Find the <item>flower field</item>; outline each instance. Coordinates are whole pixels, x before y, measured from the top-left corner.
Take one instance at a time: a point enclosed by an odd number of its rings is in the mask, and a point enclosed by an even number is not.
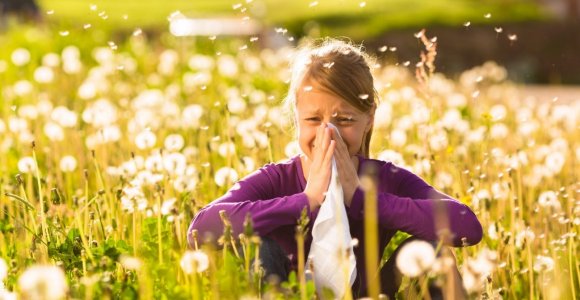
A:
[[[281,160],[299,153],[291,125],[282,106],[290,74],[288,65],[293,49],[261,49],[259,38],[177,38],[166,34],[154,39],[139,29],[125,37],[110,36],[97,30],[54,31],[40,27],[19,27],[0,36],[0,235],[0,299],[104,299],[111,298],[174,299],[304,299],[313,297],[313,283],[304,284],[301,276],[291,276],[289,283],[262,282],[259,265],[249,262],[260,240],[251,230],[251,221],[242,237],[233,237],[227,227],[218,249],[196,238],[194,249],[188,248],[187,228],[196,211],[228,190],[228,186],[266,163]],[[580,295],[579,231],[580,227],[580,139],[580,101],[562,103],[558,101],[540,102],[520,96],[517,85],[508,81],[506,69],[492,62],[466,71],[454,79],[428,71],[415,79],[415,62],[383,65],[379,55],[374,71],[380,102],[376,113],[371,156],[409,168],[435,187],[472,207],[484,227],[484,238],[478,245],[453,249],[469,297],[488,299],[578,299]],[[435,258],[427,267],[420,261],[425,252],[408,252],[407,278],[399,295],[404,298],[420,297],[424,280],[444,281],[444,263]],[[386,258],[405,235],[401,233],[385,250]],[[394,55],[396,49],[386,47],[383,56]]]

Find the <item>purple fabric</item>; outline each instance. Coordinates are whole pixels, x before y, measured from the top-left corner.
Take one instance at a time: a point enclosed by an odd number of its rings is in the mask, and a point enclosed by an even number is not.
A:
[[[296,254],[295,229],[302,210],[306,207],[310,216],[309,233],[319,210],[310,211],[307,198],[303,192],[306,185],[299,155],[282,162],[268,164],[239,181],[223,196],[210,203],[197,213],[188,230],[196,229],[202,240],[209,236],[216,238],[222,235],[223,227],[218,212],[224,210],[231,220],[235,236],[242,232],[244,218],[249,212],[252,217],[255,232],[261,236],[267,236],[279,243],[286,252],[295,267],[297,261]],[[461,246],[463,237],[469,246],[476,244],[482,239],[482,228],[477,218],[470,208],[449,196],[437,191],[418,176],[407,170],[391,163],[359,156],[358,176],[365,170],[374,170],[378,184],[379,239],[379,254],[398,230],[405,232],[421,239],[433,241],[439,240],[435,226],[435,216],[433,212],[435,203],[442,204],[437,208],[446,212],[453,246]],[[364,191],[357,188],[350,206],[346,208],[352,237],[359,239],[359,244],[354,251],[357,259],[358,279],[364,281]],[[309,252],[312,236],[307,235],[305,253]]]

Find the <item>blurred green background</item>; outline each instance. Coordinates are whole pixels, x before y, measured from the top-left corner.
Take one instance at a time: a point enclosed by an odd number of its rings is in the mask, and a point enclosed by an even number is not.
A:
[[[100,13],[105,12],[109,17],[103,24],[117,30],[130,30],[136,26],[153,29],[161,28],[167,25],[167,17],[177,9],[189,17],[205,17],[229,15],[248,16],[263,22],[268,25],[285,27],[295,34],[304,34],[307,29],[303,25],[315,22],[323,35],[344,35],[356,39],[365,39],[377,36],[391,29],[438,25],[461,25],[467,22],[474,24],[490,24],[506,22],[518,22],[545,19],[549,17],[536,1],[522,0],[428,0],[370,0],[366,1],[338,0],[303,1],[258,0],[248,1],[217,0],[207,1],[175,0],[169,1],[146,0],[40,0],[39,3],[43,10],[54,10],[50,20],[66,24],[81,24],[101,21]],[[484,17],[489,13],[491,17]]]

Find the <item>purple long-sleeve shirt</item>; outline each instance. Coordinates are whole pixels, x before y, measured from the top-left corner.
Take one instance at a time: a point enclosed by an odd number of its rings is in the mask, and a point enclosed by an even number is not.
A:
[[[209,234],[215,238],[223,234],[223,225],[219,216],[219,211],[224,210],[231,221],[235,236],[242,232],[245,216],[249,213],[252,218],[255,232],[262,236],[266,236],[278,242],[288,255],[295,268],[297,262],[296,253],[295,229],[302,210],[306,207],[310,216],[309,231],[310,233],[319,209],[310,211],[308,199],[304,192],[306,182],[299,155],[282,162],[268,164],[239,181],[223,196],[210,203],[197,213],[190,226],[189,233],[195,228],[202,239]],[[482,228],[477,218],[470,208],[449,196],[437,191],[418,176],[407,170],[391,163],[359,156],[358,175],[370,168],[376,171],[378,187],[379,254],[388,243],[395,233],[399,230],[424,240],[437,241],[438,237],[435,222],[434,205],[439,202],[446,213],[453,246],[461,246],[464,240],[468,245],[478,244],[482,237]],[[346,208],[352,237],[359,239],[359,244],[354,250],[357,261],[358,279],[365,283],[364,258],[364,191],[357,189],[354,193],[350,207]],[[305,241],[305,253],[309,252],[312,237],[309,233]]]

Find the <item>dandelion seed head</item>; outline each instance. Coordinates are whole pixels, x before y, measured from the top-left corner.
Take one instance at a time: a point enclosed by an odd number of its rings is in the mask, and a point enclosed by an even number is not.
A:
[[[176,151],[178,151],[182,149],[185,143],[183,136],[179,134],[171,134],[166,137],[164,143],[165,148],[171,152]]]
[[[124,254],[123,254],[119,257],[119,261],[123,267],[124,268],[128,270],[134,270],[136,271],[140,269],[142,265],[142,261],[139,258]]]
[[[13,51],[11,55],[11,59],[14,65],[19,66],[23,66],[29,63],[31,58],[31,54],[30,53],[27,49],[23,48],[18,48]]]
[[[143,150],[146,149],[152,148],[156,143],[156,138],[155,134],[150,131],[146,130],[138,134],[135,138],[135,144],[138,148]]]
[[[68,155],[62,157],[59,163],[59,166],[62,172],[72,172],[76,170],[77,166],[77,161],[75,157]]]
[[[194,251],[186,251],[182,257],[180,261],[180,265],[183,271],[187,274],[191,274],[195,272],[200,273],[204,271],[208,268],[209,264],[209,259],[208,255],[204,252],[200,250],[196,250]]]
[[[534,262],[533,269],[534,271],[539,272],[549,272],[553,270],[555,265],[554,261],[551,257],[539,255],[537,255]]]
[[[25,270],[19,278],[18,280],[18,284],[24,298],[29,299],[61,299],[65,297],[68,291],[68,287],[65,275],[61,268],[49,265],[33,265]]]
[[[398,256],[397,255],[396,263],[397,267],[401,273],[411,278],[419,276],[430,268],[435,261],[435,251],[432,245],[424,241],[415,240],[406,244],[402,247]]]
[[[215,183],[219,186],[222,187],[226,185],[227,184],[231,184],[237,181],[238,179],[238,173],[233,169],[229,167],[222,167],[216,171],[214,178]]]
[[[19,172],[28,174],[32,173],[36,171],[36,164],[35,160],[31,157],[30,156],[26,156],[21,158],[18,162],[18,168]]]

